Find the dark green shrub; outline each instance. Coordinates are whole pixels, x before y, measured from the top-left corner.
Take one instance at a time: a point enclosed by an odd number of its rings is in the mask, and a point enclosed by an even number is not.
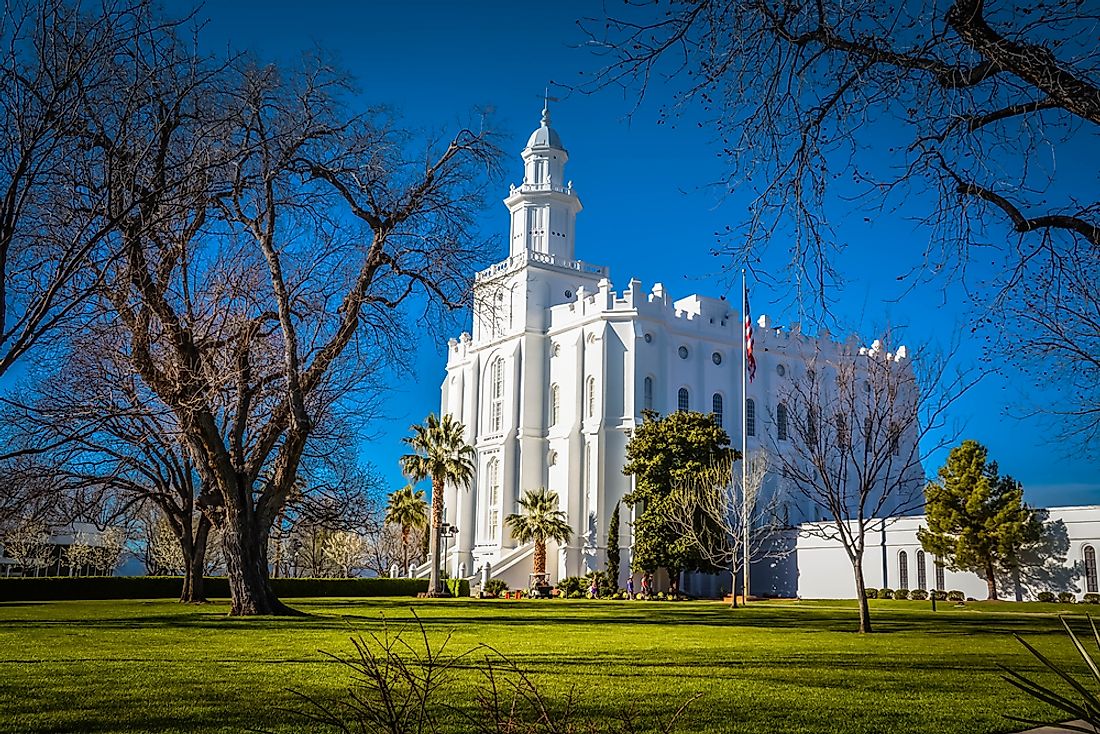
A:
[[[953,602],[961,602],[965,601],[965,595],[962,591],[958,590],[952,590],[947,592],[947,600]]]
[[[893,592],[893,598],[897,600],[908,600],[910,591],[906,589],[898,589]]]
[[[487,581],[482,588],[483,592],[492,596],[498,596],[508,590],[508,584],[502,579],[494,578]]]
[[[581,599],[585,598],[586,592],[581,591],[577,590],[568,593],[568,599]]]
[[[919,589],[909,591],[909,599],[916,601],[922,601],[927,600],[929,595],[927,591]]]
[[[873,588],[865,588],[865,598],[870,599],[874,599],[878,598],[878,590]]]
[[[1086,593],[1082,598],[1081,603],[1088,604],[1100,604],[1100,594],[1096,593]]]
[[[453,597],[465,598],[470,596],[470,584],[468,580],[464,579],[446,579],[444,582],[446,588]]]
[[[1057,596],[1053,592],[1046,591],[1040,592],[1037,596],[1038,602],[1052,603],[1057,601]]]
[[[883,599],[894,599],[894,591],[889,588],[881,588],[878,592],[878,598]]]
[[[1076,603],[1076,595],[1070,592],[1060,592],[1057,597],[1059,603],[1067,604]]]
[[[137,599],[179,598],[183,578],[167,576],[136,576],[132,577],[68,577],[0,578],[0,601],[17,601]],[[270,580],[274,592],[282,598],[414,596],[427,590],[427,579],[381,578],[329,579],[276,578]],[[206,595],[210,598],[229,598],[228,580],[223,577],[208,577],[204,581]]]
[[[572,595],[575,592],[582,592],[587,591],[588,587],[587,580],[583,577],[572,576],[564,578],[558,581],[556,588],[560,591],[562,596],[573,598]]]
[[[938,601],[943,601],[947,600],[947,592],[940,590],[932,590],[930,593],[930,597]]]

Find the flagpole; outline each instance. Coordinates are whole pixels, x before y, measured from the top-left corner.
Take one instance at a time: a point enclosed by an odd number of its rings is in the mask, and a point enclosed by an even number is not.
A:
[[[742,512],[743,536],[742,540],[743,586],[743,598],[746,605],[748,600],[750,575],[749,568],[749,540],[747,489],[747,383],[748,364],[747,322],[750,318],[747,306],[747,293],[745,275],[745,269],[742,269],[742,304],[743,308],[742,329],[742,368],[741,372],[742,394],[741,406],[742,420],[741,436],[742,440]]]

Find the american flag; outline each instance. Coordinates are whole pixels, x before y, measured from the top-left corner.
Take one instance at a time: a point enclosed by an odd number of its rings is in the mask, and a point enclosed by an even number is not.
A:
[[[745,362],[748,373],[748,377],[750,382],[754,380],[756,369],[756,361],[753,353],[754,341],[751,316],[747,290],[744,293],[744,320],[745,354]]]

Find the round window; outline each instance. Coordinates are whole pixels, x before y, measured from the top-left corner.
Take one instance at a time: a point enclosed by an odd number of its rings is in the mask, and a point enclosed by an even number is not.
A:
[[[566,298],[570,298],[574,295],[572,291],[568,289],[564,291],[564,294]]]
[[[678,353],[681,359],[687,359],[689,354],[687,346],[679,346]]]
[[[720,365],[722,362],[722,355],[718,352],[714,352],[712,355],[712,360],[715,365]]]
[[[781,377],[785,375],[786,370],[784,365],[783,364],[779,364],[776,368],[777,374]]]
[[[651,343],[653,338],[651,333],[645,333],[644,336],[644,341],[647,343]]]

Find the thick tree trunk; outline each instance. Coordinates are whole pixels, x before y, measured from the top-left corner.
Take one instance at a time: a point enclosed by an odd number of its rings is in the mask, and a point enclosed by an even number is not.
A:
[[[230,511],[226,516],[223,532],[223,551],[231,596],[231,616],[280,615],[295,615],[299,613],[283,604],[275,595],[270,584],[267,562],[267,532],[256,527],[254,522]]]
[[[862,556],[853,559],[852,563],[857,595],[857,602],[859,609],[859,634],[868,634],[872,632],[872,628],[869,610],[869,603],[866,594],[866,589],[862,566]]]
[[[407,577],[409,568],[408,545],[410,530],[409,526],[402,526],[402,572],[403,576]]]
[[[433,597],[444,596],[440,575],[440,568],[443,561],[441,557],[441,528],[443,520],[443,482],[433,478],[431,490],[432,498],[431,549],[431,562],[428,595]]]
[[[205,515],[201,515],[192,542],[184,544],[185,576],[180,598],[180,603],[203,603],[207,601],[204,588],[205,558],[211,525]]]
[[[986,576],[988,595],[988,600],[998,600],[998,595],[996,583],[995,570],[993,562],[987,559],[985,572]]]

